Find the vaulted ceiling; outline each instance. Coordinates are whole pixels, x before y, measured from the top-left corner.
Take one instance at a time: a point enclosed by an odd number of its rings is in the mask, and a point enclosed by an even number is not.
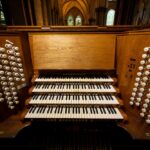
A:
[[[89,19],[94,17],[96,16],[95,13],[95,8],[99,7],[102,6],[100,7],[105,7],[106,3],[106,0],[58,0],[59,6],[59,11],[60,15],[63,19],[64,21],[66,18],[66,17],[70,11],[71,9],[75,7],[76,8],[80,11],[82,15],[84,20],[84,24],[88,24],[89,23]]]

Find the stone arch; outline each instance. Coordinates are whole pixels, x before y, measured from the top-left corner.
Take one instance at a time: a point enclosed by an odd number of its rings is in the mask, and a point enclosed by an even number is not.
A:
[[[73,16],[74,20],[74,26],[75,24],[75,20],[77,16],[80,16],[82,19],[82,24],[86,24],[84,22],[84,17],[81,11],[76,7],[72,7],[68,12],[65,17],[65,25],[68,18],[68,16],[71,16],[69,15]]]
[[[81,1],[83,0],[75,0],[77,1],[73,0],[68,1],[64,2],[63,7],[63,15],[64,21],[65,23],[66,16],[71,9],[73,8],[77,8],[81,13],[83,17],[84,23],[84,24],[88,24],[89,15],[89,11],[87,2],[85,0]]]

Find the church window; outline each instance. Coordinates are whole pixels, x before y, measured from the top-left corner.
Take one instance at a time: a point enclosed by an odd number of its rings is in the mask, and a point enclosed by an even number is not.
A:
[[[107,14],[106,25],[114,25],[115,14],[115,10],[114,9],[110,9]]]
[[[69,15],[67,19],[67,25],[69,26],[73,26],[74,24],[74,19],[72,15]]]
[[[81,16],[77,16],[75,20],[75,25],[78,26],[82,25],[82,20]]]

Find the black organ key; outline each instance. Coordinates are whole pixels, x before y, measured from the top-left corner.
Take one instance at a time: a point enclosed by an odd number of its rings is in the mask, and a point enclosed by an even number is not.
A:
[[[99,109],[101,113],[102,115],[103,113],[103,111],[101,107],[99,107]]]
[[[50,110],[50,113],[52,113],[53,109],[53,105]]]
[[[63,108],[63,106],[61,106],[60,111],[61,115],[62,114]]]
[[[31,113],[34,108],[35,107],[31,107],[29,110],[29,113]]]
[[[107,109],[110,115],[112,113],[109,107],[107,107]]]
[[[49,113],[51,108],[52,107],[48,107],[47,113]]]

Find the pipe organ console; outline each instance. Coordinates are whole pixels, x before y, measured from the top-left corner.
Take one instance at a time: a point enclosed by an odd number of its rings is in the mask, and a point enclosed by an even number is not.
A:
[[[116,127],[120,128],[130,135],[134,139],[150,139],[150,87],[149,79],[150,71],[150,31],[140,31],[116,32],[113,30],[109,32],[102,31],[85,28],[78,30],[63,28],[52,28],[47,31],[38,30],[33,28],[25,30],[15,27],[14,29],[10,27],[7,31],[0,33],[0,94],[1,122],[0,129],[8,133],[6,124],[12,124],[14,131],[10,133],[17,134],[19,130],[34,123],[38,124],[40,122],[50,123],[55,122],[77,122],[93,122],[115,123]],[[8,111],[8,115],[4,114]]]

